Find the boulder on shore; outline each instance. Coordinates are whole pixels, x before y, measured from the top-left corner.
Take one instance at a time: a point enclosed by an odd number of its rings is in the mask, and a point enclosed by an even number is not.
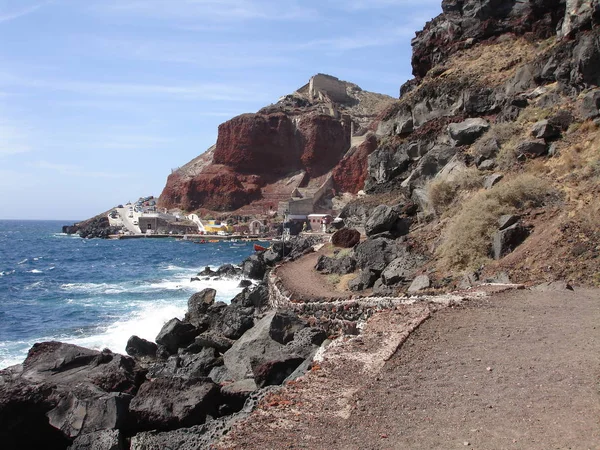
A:
[[[103,429],[112,429],[120,427],[129,420],[128,405],[132,395],[136,393],[145,376],[145,371],[140,368],[132,358],[113,353],[108,350],[100,352],[61,342],[44,342],[33,345],[23,363],[0,371],[0,435],[2,439],[2,448],[8,450],[26,448],[63,449],[69,445],[70,440]]]
[[[161,330],[155,339],[156,343],[161,345],[171,354],[176,353],[178,348],[185,347],[191,343],[200,332],[196,327],[190,323],[183,322],[176,318],[173,318],[163,326]]]
[[[192,295],[188,300],[188,310],[185,316],[185,320],[198,327],[200,317],[205,314],[210,306],[214,304],[216,293],[215,289],[208,288]]]
[[[242,263],[242,273],[244,277],[251,279],[261,279],[264,277],[266,270],[266,264],[261,256],[263,255],[253,254]]]
[[[148,430],[153,429],[168,430],[196,425],[204,423],[207,415],[216,416],[219,402],[219,387],[210,380],[205,378],[192,378],[186,379],[175,377],[169,378],[157,378],[144,383],[130,405],[130,410],[136,422],[136,428],[140,430]]]
[[[294,361],[299,364],[308,357],[312,356],[318,347],[309,340],[303,338],[303,334],[298,333],[307,326],[292,313],[288,312],[271,311],[252,328],[248,331],[238,340],[233,345],[223,356],[228,373],[234,381],[255,377],[254,371],[263,364],[270,363],[273,370],[282,368],[286,371],[294,364],[290,363],[282,366],[273,362]],[[273,380],[274,374],[264,376],[261,382],[267,379]],[[266,373],[265,369],[261,369],[261,373]],[[298,341],[295,340],[298,334]]]
[[[138,357],[156,357],[157,349],[158,349],[157,345],[153,342],[148,341],[133,334],[128,340],[126,346],[126,353],[131,356]]]

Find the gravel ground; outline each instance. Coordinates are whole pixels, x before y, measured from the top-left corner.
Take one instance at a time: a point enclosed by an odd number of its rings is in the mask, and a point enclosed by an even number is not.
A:
[[[436,311],[434,305],[418,304],[380,313],[373,317],[360,337],[346,340],[327,352],[326,360],[299,381],[283,388],[278,395],[272,395],[244,422],[236,427],[217,448],[272,449],[443,449],[462,448],[487,449],[600,449],[600,291],[578,289],[541,292],[529,290],[510,291]]]
[[[335,299],[348,298],[352,296],[352,292],[346,292],[336,291],[334,287],[328,282],[326,276],[320,274],[314,268],[318,259],[322,252],[317,252],[304,256],[295,261],[283,265],[277,269],[277,275],[281,280],[283,284],[292,295],[292,299],[296,301],[318,301],[322,299]]]

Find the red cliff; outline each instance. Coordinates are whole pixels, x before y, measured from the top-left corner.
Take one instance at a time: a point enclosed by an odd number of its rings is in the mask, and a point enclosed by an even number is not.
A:
[[[310,91],[305,87],[254,114],[242,114],[220,125],[216,145],[203,155],[175,171],[169,177],[157,205],[168,209],[179,208],[188,211],[203,209],[215,211],[234,211],[249,205],[265,203],[261,209],[277,209],[278,202],[290,198],[295,189],[301,187],[316,188],[336,167],[349,151],[353,130],[364,134],[378,113],[393,100],[389,97],[362,91],[358,86],[324,75],[314,76]],[[356,156],[343,164],[352,171],[348,182],[338,182],[339,189],[355,192],[364,182],[366,158],[371,150],[360,148]],[[330,96],[335,93],[335,99],[346,103],[335,103]],[[339,168],[337,178],[341,180],[343,170]]]
[[[365,140],[357,147],[342,159],[333,171],[334,188],[339,192],[348,192],[354,194],[363,189],[368,170],[368,156],[377,149],[378,141],[374,134],[369,134]]]

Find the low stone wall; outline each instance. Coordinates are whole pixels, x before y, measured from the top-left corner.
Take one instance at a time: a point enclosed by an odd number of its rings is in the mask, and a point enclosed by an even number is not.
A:
[[[438,304],[442,306],[447,306],[459,303],[466,299],[485,296],[485,292],[473,292],[469,294],[447,294],[436,296],[390,297],[358,297],[350,299],[324,299],[318,302],[295,302],[285,290],[281,281],[277,276],[275,268],[270,274],[267,281],[269,293],[269,307],[275,308],[291,309],[309,322],[311,326],[320,326],[329,334],[357,334],[365,322],[377,312],[395,308],[401,305],[408,305],[420,302]]]

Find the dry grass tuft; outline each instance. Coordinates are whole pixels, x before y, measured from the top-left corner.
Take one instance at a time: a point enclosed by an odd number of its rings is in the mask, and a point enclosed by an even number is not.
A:
[[[586,122],[581,123],[579,127],[578,126],[578,131],[582,133],[588,133],[592,132],[597,131],[599,127],[597,123],[591,120],[584,121]]]
[[[541,108],[533,106],[530,106],[524,109],[523,109],[518,118],[517,123],[521,125],[530,125],[535,123],[541,120],[548,119],[552,114],[552,109],[548,108]]]
[[[437,214],[441,214],[449,208],[463,191],[470,191],[481,188],[483,184],[483,179],[481,174],[477,169],[471,168],[463,171],[455,177],[448,179],[434,179],[429,182],[426,188],[433,208]]]
[[[333,257],[336,259],[341,259],[352,254],[353,253],[353,249],[349,248],[345,248],[347,249],[343,249],[334,252]]]
[[[553,193],[553,189],[544,181],[532,175],[523,174],[498,185],[489,190],[478,192],[462,205],[458,213],[446,231],[446,238],[440,247],[438,252],[443,264],[448,268],[459,269],[475,267],[488,260],[492,235],[497,229],[497,221],[501,215],[514,212],[524,208],[542,205],[549,194]]]
[[[327,281],[331,284],[335,286],[337,286],[340,282],[341,278],[340,275],[336,274],[331,274],[327,276]]]

